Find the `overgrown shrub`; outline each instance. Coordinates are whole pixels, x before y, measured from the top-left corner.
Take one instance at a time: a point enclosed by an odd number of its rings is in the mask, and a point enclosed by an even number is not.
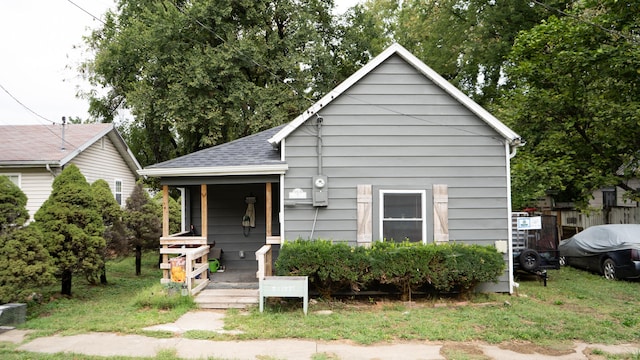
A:
[[[366,249],[361,247],[353,247],[343,242],[334,243],[324,240],[311,241],[301,239],[283,244],[275,265],[277,275],[302,276],[308,276],[310,284],[325,298],[331,298],[332,294],[340,290],[349,289],[357,291],[367,282],[370,262]]]
[[[356,292],[378,284],[391,285],[400,291],[403,299],[408,299],[411,293],[426,287],[438,292],[449,292],[456,291],[466,297],[479,283],[494,281],[503,273],[505,265],[502,255],[493,247],[452,243],[439,245],[404,242],[377,242],[370,248],[350,246],[344,242],[334,243],[324,240],[311,241],[305,240],[297,240],[283,245],[275,265],[278,275],[308,276],[311,285],[325,298],[329,298],[338,291],[350,289]]]

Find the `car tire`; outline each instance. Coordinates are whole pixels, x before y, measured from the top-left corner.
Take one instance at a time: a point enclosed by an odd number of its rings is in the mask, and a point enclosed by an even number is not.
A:
[[[540,255],[534,250],[530,249],[526,249],[519,255],[519,262],[522,269],[526,271],[535,271],[540,265]]]
[[[616,280],[615,262],[611,259],[607,258],[609,259],[605,259],[602,265],[602,272],[606,280]]]

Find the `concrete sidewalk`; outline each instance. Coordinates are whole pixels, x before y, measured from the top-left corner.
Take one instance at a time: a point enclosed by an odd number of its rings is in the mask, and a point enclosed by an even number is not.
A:
[[[443,360],[447,358],[441,353],[442,347],[456,348],[456,343],[410,342],[365,346],[339,341],[330,342],[292,339],[238,341],[215,341],[186,339],[179,335],[189,330],[202,330],[227,333],[223,328],[224,312],[208,311],[195,311],[186,314],[174,323],[154,326],[144,329],[151,331],[169,331],[175,333],[177,337],[166,339],[161,339],[135,335],[121,335],[110,333],[93,333],[70,336],[55,336],[38,338],[24,343],[25,330],[12,330],[0,333],[0,342],[10,342],[18,344],[17,350],[39,353],[70,353],[104,356],[156,357],[158,351],[167,350],[174,351],[178,357],[185,359],[204,359],[208,358],[231,359],[254,359],[267,358],[294,360],[303,359],[307,360],[318,354],[323,354],[333,359],[371,359],[382,360],[400,359]],[[462,348],[473,349],[475,356],[480,352],[488,359],[503,360],[537,359],[544,360],[587,360],[586,349],[597,349],[610,354],[640,354],[640,345],[612,345],[576,344],[573,349],[557,356],[537,353],[521,353],[482,343],[465,343]]]

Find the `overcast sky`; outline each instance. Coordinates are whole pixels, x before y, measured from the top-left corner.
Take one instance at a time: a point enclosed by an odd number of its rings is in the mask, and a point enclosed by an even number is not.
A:
[[[79,90],[88,90],[89,87],[78,74],[77,67],[90,55],[82,53],[83,37],[102,25],[99,19],[103,17],[104,13],[116,3],[112,0],[0,0],[0,90],[0,125],[17,124],[43,124],[60,123],[62,116],[88,118],[88,105],[86,101],[75,97]],[[342,12],[359,1],[355,0],[335,0],[338,10]]]

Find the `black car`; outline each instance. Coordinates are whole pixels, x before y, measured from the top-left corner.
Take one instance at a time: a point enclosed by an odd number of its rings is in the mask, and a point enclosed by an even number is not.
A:
[[[568,265],[602,274],[608,280],[640,278],[640,224],[617,224],[613,225],[602,225],[589,227],[570,238],[561,241],[559,245],[561,264]]]

